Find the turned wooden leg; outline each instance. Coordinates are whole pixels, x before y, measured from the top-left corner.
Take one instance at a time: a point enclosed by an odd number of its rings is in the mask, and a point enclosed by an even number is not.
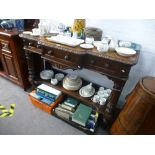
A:
[[[104,126],[108,127],[111,126],[112,123],[114,119],[114,114],[116,110],[116,108],[117,102],[119,98],[123,88],[126,82],[127,81],[121,80],[115,80],[114,83],[113,90],[111,94],[111,97],[110,97],[108,102],[106,106],[106,108],[104,112],[103,119],[102,117]]]
[[[28,72],[29,76],[28,79],[33,89],[35,86],[34,81],[35,75],[34,66],[33,57],[33,53],[26,51],[25,52],[26,58],[28,66]]]

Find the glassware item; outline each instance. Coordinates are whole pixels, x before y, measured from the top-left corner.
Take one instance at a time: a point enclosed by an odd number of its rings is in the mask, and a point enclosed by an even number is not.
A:
[[[15,22],[16,27],[18,31],[24,31],[24,19],[16,19]]]
[[[74,19],[73,29],[73,33],[75,31],[77,31],[79,34],[84,27],[85,29],[86,21],[85,19],[84,19]]]
[[[74,38],[78,38],[78,32],[73,32],[72,38],[73,37]]]

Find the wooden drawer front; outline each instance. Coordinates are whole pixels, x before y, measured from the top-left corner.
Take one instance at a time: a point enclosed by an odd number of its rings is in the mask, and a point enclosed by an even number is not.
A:
[[[34,53],[40,54],[41,56],[42,52],[42,47],[40,43],[36,41],[31,41],[24,39],[23,38],[24,45],[24,49],[25,49]]]
[[[78,68],[81,68],[82,60],[81,56],[76,54],[61,50],[57,49],[49,48],[45,48],[44,50],[45,56],[50,57],[52,61],[53,60],[60,62],[58,63],[63,63],[64,65],[75,66]]]
[[[1,56],[2,58],[2,62],[5,69],[8,75],[15,80],[18,80],[18,76],[15,63],[13,57],[10,55],[4,53],[3,52]]]
[[[0,44],[2,44],[0,46],[2,51],[7,52],[5,53],[10,53],[11,55],[11,50],[9,42],[4,40],[0,40]]]
[[[86,55],[84,60],[85,66],[89,68],[89,69],[93,69],[93,70],[95,69],[100,72],[104,72],[109,75],[110,75],[110,74],[124,77],[128,76],[130,70],[130,66],[125,65],[121,63],[116,62],[109,60],[94,56],[88,55]]]

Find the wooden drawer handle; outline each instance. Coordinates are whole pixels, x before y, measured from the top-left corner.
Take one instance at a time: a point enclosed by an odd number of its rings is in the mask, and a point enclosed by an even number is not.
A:
[[[5,49],[9,49],[8,46],[8,44],[3,44],[2,42],[2,48]]]
[[[46,53],[51,54],[54,52],[51,50],[50,50]]]
[[[64,58],[65,60],[69,60],[69,56],[67,54]]]
[[[109,66],[109,64],[107,63],[104,65],[107,69]]]
[[[32,46],[32,44],[33,43],[29,42],[29,46]]]
[[[39,44],[38,43],[37,48],[41,48],[41,45]]]
[[[95,60],[91,60],[90,63],[93,64],[95,63]]]

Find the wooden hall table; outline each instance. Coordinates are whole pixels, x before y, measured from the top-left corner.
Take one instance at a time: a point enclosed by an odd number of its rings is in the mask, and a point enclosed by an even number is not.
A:
[[[131,67],[137,63],[140,52],[140,47],[138,44],[136,47],[136,51],[137,51],[136,55],[129,57],[124,57],[120,56],[114,51],[109,51],[106,53],[100,53],[94,48],[90,50],[79,48],[81,47],[71,47],[52,42],[47,41],[45,37],[36,37],[24,34],[20,34],[20,36],[23,40],[24,44],[23,50],[24,49],[28,64],[29,76],[29,81],[31,85],[35,85],[35,80],[36,76],[35,71],[35,67],[34,67],[37,62],[33,60],[33,55],[34,53],[38,55],[42,58],[49,61],[53,66],[62,69],[79,69],[86,68],[107,76],[111,80],[114,82],[113,90],[109,99],[105,106],[98,107],[89,99],[85,99],[80,96],[77,92],[73,92],[67,91],[61,87],[56,87],[69,95],[87,103],[87,104],[91,106],[95,106],[103,117],[103,123],[109,124],[113,121],[113,116],[116,106],[118,100],[124,86],[128,78]]]

